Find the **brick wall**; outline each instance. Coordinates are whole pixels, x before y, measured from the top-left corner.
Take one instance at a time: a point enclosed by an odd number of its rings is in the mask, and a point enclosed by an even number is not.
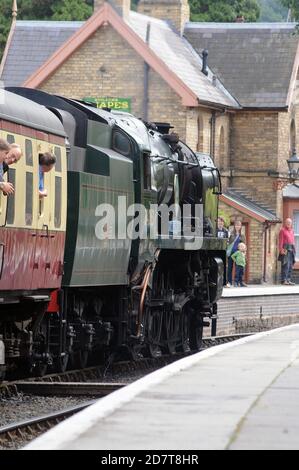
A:
[[[262,296],[252,297],[222,298],[218,304],[218,312],[219,318],[217,328],[217,335],[224,335],[237,333],[256,332],[263,331],[299,322],[299,311],[298,294],[289,295]],[[206,329],[205,334],[210,335],[210,330]]]
[[[250,218],[234,208],[231,207],[220,201],[219,210],[227,216],[233,222],[235,219],[242,220],[244,226],[243,231],[245,236],[245,226],[249,227],[248,228],[247,248],[248,278],[249,283],[255,284],[259,284],[263,282],[264,260],[264,225],[254,219]],[[270,256],[267,256],[267,282],[273,282],[275,277],[275,272],[273,266],[273,260],[275,259],[276,251],[273,255],[273,247],[271,241],[271,251]],[[269,244],[269,239],[266,240]]]
[[[51,78],[42,84],[41,89],[46,92],[65,95],[75,98],[108,96],[115,97],[132,98],[132,113],[139,117],[143,117],[143,92],[144,63],[142,59],[110,25],[101,28],[57,70]],[[149,76],[149,120],[170,122],[175,127],[174,131],[179,133],[183,140],[186,136],[186,108],[182,106],[181,99],[167,84],[159,75],[150,69]],[[103,65],[106,71],[103,76],[99,70]]]
[[[180,33],[183,33],[185,23],[190,20],[190,8],[187,0],[140,0],[138,7],[138,12],[151,16],[156,18],[169,20],[175,27]]]
[[[268,171],[278,171],[279,131],[280,114],[267,112],[238,112],[232,118],[231,147],[231,157],[232,167],[234,171],[233,175],[232,186],[245,189],[259,202],[266,203],[270,208],[276,212],[278,201],[278,197],[277,193],[273,188],[273,178],[268,176]]]

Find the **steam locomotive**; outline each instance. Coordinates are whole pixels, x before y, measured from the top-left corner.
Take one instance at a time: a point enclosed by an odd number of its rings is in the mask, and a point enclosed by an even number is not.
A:
[[[214,323],[217,313],[217,302],[222,293],[225,258],[225,242],[217,237],[218,196],[221,192],[221,177],[210,156],[193,152],[165,123],[146,123],[127,113],[98,109],[89,103],[51,95],[38,90],[19,88],[4,89],[0,109],[0,137],[19,144],[24,152],[18,164],[10,166],[8,179],[15,187],[14,196],[0,196],[0,376],[9,371],[22,370],[41,375],[52,369],[63,371],[68,367],[85,367],[90,360],[102,361],[114,354],[136,358],[143,356],[157,357],[163,354],[200,349],[204,327]],[[39,154],[50,151],[57,157],[54,170],[44,175],[48,197],[39,199]],[[161,206],[191,209],[186,214],[175,208],[167,216],[168,235],[163,232]],[[151,213],[156,221],[156,237],[147,236],[153,227],[150,217],[141,222],[139,207],[144,207],[146,215]],[[114,227],[110,224],[109,207],[116,217]],[[190,229],[187,237],[182,230],[186,218]],[[199,216],[195,208],[202,208]],[[131,236],[137,227],[137,236]],[[201,231],[196,229],[198,221]]]

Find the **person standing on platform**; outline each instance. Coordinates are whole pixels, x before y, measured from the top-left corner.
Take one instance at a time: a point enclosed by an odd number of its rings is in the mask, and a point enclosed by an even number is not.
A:
[[[292,281],[293,267],[295,263],[295,257],[296,253],[295,244],[295,237],[293,227],[293,223],[292,219],[288,218],[285,221],[284,225],[280,231],[279,236],[279,261],[281,261],[281,285],[296,285]]]
[[[224,221],[223,217],[219,216],[218,219],[217,236],[218,238],[227,239],[229,238],[229,233],[227,229],[226,229],[224,225],[225,225],[225,221]]]
[[[244,235],[241,233],[242,229],[242,223],[240,220],[236,220],[234,224],[234,228],[231,234],[230,235],[227,250],[228,267],[227,278],[228,282],[225,286],[230,287],[232,286],[232,277],[233,271],[234,261],[232,258],[232,254],[234,254],[237,250],[238,252],[238,247],[240,243],[245,243],[246,245],[246,240]]]
[[[238,246],[238,250],[236,252],[232,254],[232,258],[236,265],[235,282],[234,286],[236,287],[240,286],[241,287],[247,287],[247,285],[243,282],[243,278],[246,264],[246,254],[247,248],[245,244],[241,242]]]

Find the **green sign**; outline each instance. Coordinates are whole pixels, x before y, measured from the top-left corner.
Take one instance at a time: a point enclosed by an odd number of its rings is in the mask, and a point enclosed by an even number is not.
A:
[[[102,97],[98,98],[90,97],[86,97],[82,99],[88,103],[96,104],[98,109],[99,108],[107,108],[120,111],[131,112],[131,99],[127,98],[120,98]]]

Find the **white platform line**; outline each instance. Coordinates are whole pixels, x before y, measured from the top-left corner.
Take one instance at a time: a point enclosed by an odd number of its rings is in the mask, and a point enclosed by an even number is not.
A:
[[[134,398],[152,387],[206,359],[214,356],[224,351],[247,343],[252,342],[277,333],[298,327],[298,324],[288,326],[260,333],[226,344],[213,347],[205,351],[200,352],[177,361],[144,377],[133,383],[101,399],[93,405],[61,423],[25,447],[24,450],[58,450],[64,448],[71,448],[71,443],[79,438],[100,420],[106,418],[127,403],[131,402]]]

